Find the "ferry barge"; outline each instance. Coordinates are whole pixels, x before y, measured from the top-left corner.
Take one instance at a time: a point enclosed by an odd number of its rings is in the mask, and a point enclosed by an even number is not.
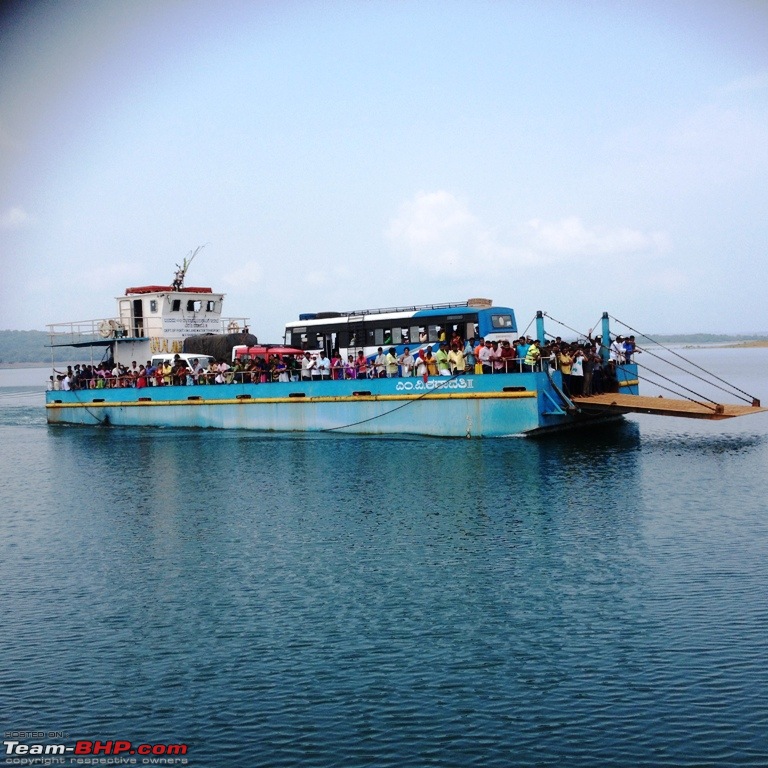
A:
[[[543,360],[531,371],[518,363],[512,371],[481,376],[471,372],[454,375],[287,381],[210,384],[49,390],[45,395],[48,424],[216,428],[284,432],[332,432],[369,435],[404,434],[444,437],[498,437],[538,434],[594,424],[634,411],[657,412],[665,407],[659,400],[639,397],[637,363],[610,362],[615,375],[613,393],[589,398],[570,398],[561,372]],[[130,288],[119,298],[116,318],[49,325],[51,347],[70,346],[94,353],[100,351],[103,359],[127,366],[161,355],[182,355],[193,341],[224,334],[247,350],[256,339],[247,334],[247,318],[225,318],[222,313],[224,295],[206,287],[183,287],[187,261],[170,286],[153,285]],[[452,331],[464,338],[475,336],[501,342],[519,338],[514,311],[484,299],[438,305],[306,314],[287,325],[283,344],[288,348],[345,356],[362,350],[370,364],[381,346],[402,355],[407,346],[413,354],[440,344]],[[763,409],[738,406],[690,409],[688,413],[678,411],[674,414],[719,419]],[[544,312],[536,313],[536,338],[545,345]],[[603,313],[601,339],[611,339],[608,313]],[[608,365],[609,349],[604,344],[599,351]]]

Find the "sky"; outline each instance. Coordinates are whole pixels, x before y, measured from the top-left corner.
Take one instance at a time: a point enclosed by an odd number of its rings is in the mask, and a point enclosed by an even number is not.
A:
[[[555,320],[584,333],[597,324],[603,310],[643,333],[767,333],[768,316],[768,3],[763,0],[538,0],[344,1],[302,2],[259,0],[29,0],[4,4],[0,22],[0,329],[43,330],[47,324],[116,316],[116,300],[130,285],[169,284],[181,260],[201,245],[186,282],[226,292],[224,315],[250,318],[250,327],[263,342],[280,339],[285,322],[307,312],[435,303],[485,297],[514,308],[521,331],[541,309],[550,315],[547,331],[562,334]]]

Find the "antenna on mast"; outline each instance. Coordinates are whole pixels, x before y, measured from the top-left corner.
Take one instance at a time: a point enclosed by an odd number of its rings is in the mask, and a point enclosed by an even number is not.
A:
[[[194,259],[205,246],[204,244],[194,249],[188,256],[183,259],[182,265],[176,264],[177,268],[172,285],[173,290],[181,290],[183,287],[185,275],[189,267]]]

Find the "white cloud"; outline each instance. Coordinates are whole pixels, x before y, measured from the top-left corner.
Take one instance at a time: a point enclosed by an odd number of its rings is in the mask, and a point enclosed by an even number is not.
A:
[[[457,274],[468,269],[475,271],[512,263],[515,257],[511,249],[497,242],[494,233],[487,227],[461,202],[449,192],[441,190],[434,192],[418,192],[412,200],[403,204],[398,214],[390,223],[387,235],[395,250],[404,256],[410,268],[419,267],[424,271],[433,274]]]
[[[556,221],[534,219],[519,225],[502,238],[495,229],[485,223],[451,193],[442,190],[435,192],[420,192],[404,204],[388,228],[387,235],[396,253],[406,260],[409,269],[419,268],[424,272],[448,276],[458,274],[472,275],[501,268],[505,270],[563,263],[573,264],[575,258],[582,267],[594,264],[608,256],[618,258],[640,254],[652,257],[669,251],[669,240],[663,233],[642,231],[624,227],[613,228],[587,225],[578,216],[569,216]]]
[[[260,263],[255,261],[249,261],[242,264],[236,269],[225,274],[222,278],[225,287],[242,288],[261,285],[263,281],[263,269]]]
[[[587,227],[577,216],[570,216],[555,222],[546,222],[536,219],[528,221],[528,246],[544,261],[549,262],[566,258],[580,257],[589,262],[592,258],[609,256],[618,257],[641,253],[662,253],[669,250],[668,238],[663,233],[647,233],[628,228]]]
[[[0,216],[0,229],[5,230],[13,230],[20,229],[28,225],[33,221],[31,216],[21,207],[12,207],[4,211]]]

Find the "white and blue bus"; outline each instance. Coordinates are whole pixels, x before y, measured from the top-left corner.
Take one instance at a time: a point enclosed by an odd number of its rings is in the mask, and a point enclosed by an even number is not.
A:
[[[288,346],[309,351],[325,351],[329,356],[338,351],[343,359],[362,350],[367,358],[375,356],[379,347],[386,349],[394,347],[400,355],[407,346],[412,352],[444,341],[449,344],[455,335],[464,341],[482,336],[486,339],[512,342],[518,338],[514,311],[506,307],[494,307],[488,299],[470,299],[465,302],[362,310],[347,312],[322,312],[301,314],[299,320],[286,323],[284,343]]]

